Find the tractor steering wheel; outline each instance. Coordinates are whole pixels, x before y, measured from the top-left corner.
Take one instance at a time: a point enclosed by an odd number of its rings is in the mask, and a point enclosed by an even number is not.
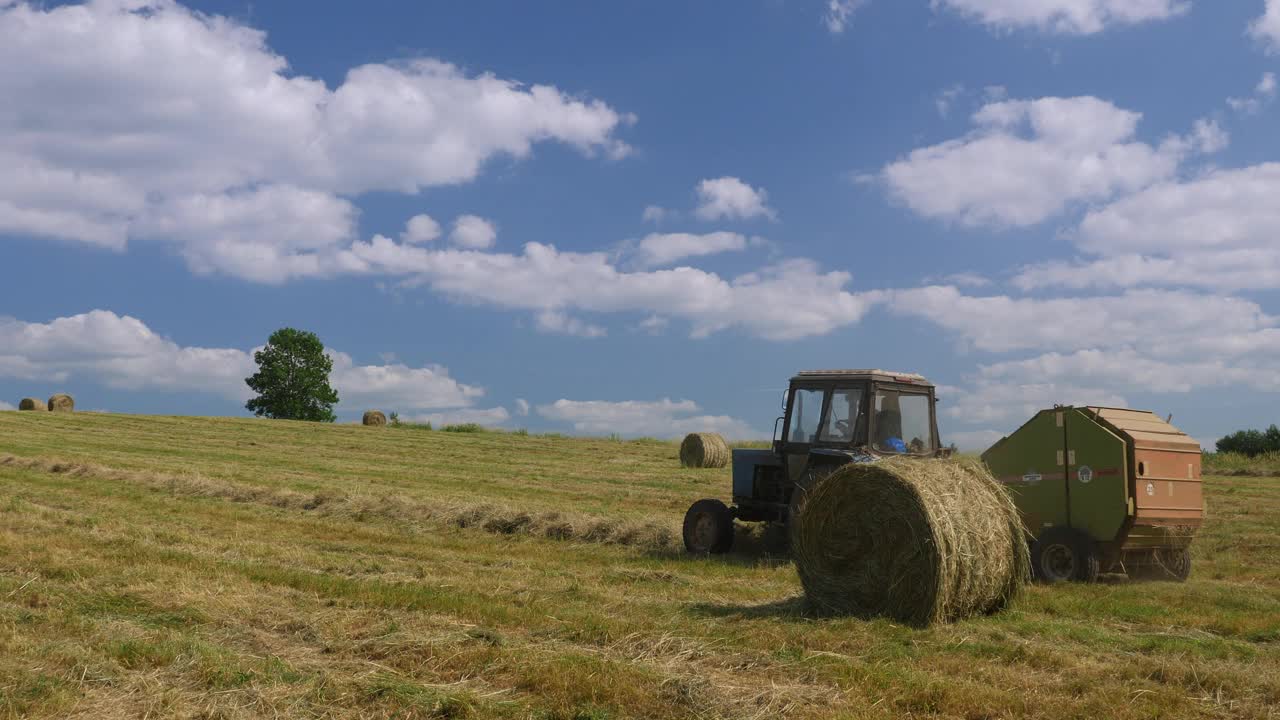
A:
[[[840,435],[842,437],[847,439],[851,437],[851,431],[850,424],[848,420],[841,419],[834,422],[834,428]]]

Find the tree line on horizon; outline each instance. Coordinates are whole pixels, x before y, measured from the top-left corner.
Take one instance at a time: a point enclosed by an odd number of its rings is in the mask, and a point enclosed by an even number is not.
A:
[[[1265,430],[1239,430],[1220,439],[1216,442],[1216,451],[1222,453],[1236,453],[1251,457],[1271,453],[1280,452],[1280,427],[1273,423]]]

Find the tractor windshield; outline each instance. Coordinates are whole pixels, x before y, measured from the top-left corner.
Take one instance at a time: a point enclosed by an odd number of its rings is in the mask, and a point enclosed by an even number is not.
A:
[[[838,388],[832,393],[826,416],[823,422],[820,438],[822,442],[846,444],[858,439],[865,443],[865,417],[860,413],[864,391],[860,386],[850,388]]]
[[[794,393],[789,426],[787,436],[792,443],[805,444],[813,443],[817,435],[824,402],[824,391],[817,389],[796,389]]]
[[[874,435],[873,448],[881,452],[907,454],[933,452],[932,421],[928,394],[902,392],[892,389],[880,388],[875,392],[874,411]]]

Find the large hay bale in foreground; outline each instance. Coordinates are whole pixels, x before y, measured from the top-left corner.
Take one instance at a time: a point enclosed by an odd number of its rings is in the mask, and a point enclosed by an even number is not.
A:
[[[385,414],[378,410],[369,410],[364,413],[362,420],[363,425],[368,426],[385,426],[387,423],[387,418]]]
[[[846,465],[802,490],[791,524],[792,555],[807,597],[819,610],[865,617],[887,616],[918,627],[996,611],[1008,604],[1029,579],[1030,561],[1024,531],[1012,500],[982,464],[969,460],[929,460],[894,458],[871,463]]]
[[[727,443],[722,436],[717,433],[690,433],[683,440],[680,447],[680,459],[683,467],[700,468],[724,468],[730,461],[730,451]]]
[[[30,398],[28,397],[21,400],[18,406],[18,410],[23,411],[47,411],[47,405],[45,402],[35,398]]]
[[[70,395],[58,393],[50,397],[47,403],[47,409],[52,412],[74,412],[74,400]]]

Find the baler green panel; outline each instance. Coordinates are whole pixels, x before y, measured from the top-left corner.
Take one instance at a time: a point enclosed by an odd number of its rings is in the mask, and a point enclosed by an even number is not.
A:
[[[983,453],[982,458],[994,475],[1010,493],[1019,509],[1025,526],[1036,537],[1044,527],[1066,525],[1066,487],[1064,467],[1058,463],[1065,446],[1064,427],[1058,423],[1059,410],[1046,410],[1039,413],[1012,434]]]
[[[1110,541],[1116,539],[1123,527],[1128,514],[1128,454],[1125,441],[1099,423],[1085,410],[1073,408],[1066,410],[1067,467],[1072,526],[1085,531],[1096,541]]]

